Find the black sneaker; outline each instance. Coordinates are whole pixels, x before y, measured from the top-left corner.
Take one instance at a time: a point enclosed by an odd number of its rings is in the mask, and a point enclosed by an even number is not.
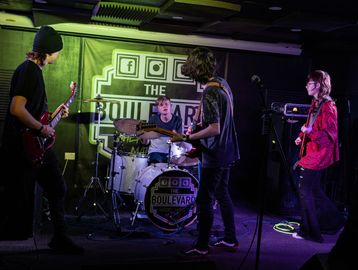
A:
[[[82,254],[84,251],[84,249],[80,246],[74,243],[69,237],[65,236],[54,236],[48,245],[51,249],[57,252],[67,254]]]
[[[183,255],[190,256],[204,256],[209,254],[209,249],[207,248],[203,248],[195,247],[195,246],[184,250],[181,252]]]
[[[237,249],[239,245],[238,242],[235,242],[231,243],[226,241],[222,239],[208,245],[211,246],[209,247],[216,248],[228,251],[235,252]]]

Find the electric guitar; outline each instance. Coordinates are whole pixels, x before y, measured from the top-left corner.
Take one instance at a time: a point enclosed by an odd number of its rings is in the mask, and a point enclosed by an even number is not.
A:
[[[44,137],[39,135],[38,131],[28,128],[26,128],[22,133],[22,137],[24,145],[25,153],[26,158],[31,162],[34,167],[40,166],[43,162],[44,156],[47,150],[51,148],[54,145],[56,137],[55,135],[51,137]],[[55,115],[51,115],[49,112],[44,112],[38,120],[44,125],[48,125],[54,128],[57,124],[61,118],[64,110],[62,107]],[[74,100],[77,88],[76,86],[76,82],[71,82],[70,88],[71,90],[71,94],[67,100],[63,103],[67,108]]]
[[[137,125],[137,134],[139,131],[139,133],[143,131],[147,132],[152,131],[174,138],[175,138],[175,141],[185,141],[185,137],[180,137],[181,134],[176,133],[172,131],[161,128],[159,128],[154,124],[142,123],[142,122]],[[196,158],[201,159],[201,147],[200,140],[189,140],[191,141],[187,141],[192,145],[192,147],[185,155],[190,158],[194,159]],[[194,130],[192,131],[197,132],[201,129],[200,126],[196,126]]]
[[[155,124],[151,124],[143,122],[139,122],[137,126],[137,134],[143,132],[148,132],[153,131],[170,137],[174,137],[179,135],[181,135],[172,131],[157,127],[157,125]]]

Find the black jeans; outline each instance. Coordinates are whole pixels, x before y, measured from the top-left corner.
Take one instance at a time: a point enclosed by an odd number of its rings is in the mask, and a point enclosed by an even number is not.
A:
[[[198,209],[198,222],[199,234],[197,242],[198,247],[206,248],[209,242],[210,232],[212,227],[214,215],[213,210],[214,199],[218,201],[220,208],[223,223],[225,228],[224,239],[229,242],[237,242],[235,225],[233,204],[229,193],[228,186],[230,171],[230,167],[219,167],[217,168],[201,168],[200,185],[196,200]]]
[[[321,231],[322,227],[330,227],[332,228],[342,226],[343,224],[342,220],[343,218],[336,206],[327,196],[322,189],[321,184],[321,179],[323,174],[323,170],[312,170],[299,167],[300,173],[298,187],[299,185],[299,195],[301,210],[301,224],[300,228],[301,232],[304,236],[313,240],[320,241],[322,240]]]
[[[65,234],[66,229],[64,217],[64,201],[66,190],[65,183],[59,165],[57,157],[54,151],[51,149],[46,152],[43,165],[39,168],[33,168],[19,152],[13,151],[7,151],[5,163],[8,177],[3,180],[4,188],[4,192],[6,207],[3,212],[2,221],[0,224],[3,230],[7,233],[9,238],[14,239],[27,239],[33,235],[33,219],[34,197],[34,184],[36,180],[43,189],[49,203],[50,213],[55,235],[61,235]]]

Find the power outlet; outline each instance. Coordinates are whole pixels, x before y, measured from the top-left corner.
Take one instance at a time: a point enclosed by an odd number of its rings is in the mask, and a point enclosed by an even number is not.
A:
[[[65,160],[75,160],[75,152],[65,152]]]

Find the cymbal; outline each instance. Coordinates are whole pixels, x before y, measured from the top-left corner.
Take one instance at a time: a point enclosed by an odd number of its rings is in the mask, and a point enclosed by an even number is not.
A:
[[[120,101],[116,100],[101,98],[103,97],[97,97],[95,98],[83,99],[82,101],[86,103],[89,102],[104,103],[118,103],[119,105]]]
[[[116,130],[127,135],[131,135],[136,134],[137,130],[137,126],[140,122],[140,120],[133,119],[129,118],[119,118],[121,119],[116,119],[113,121],[114,127],[115,125]]]

